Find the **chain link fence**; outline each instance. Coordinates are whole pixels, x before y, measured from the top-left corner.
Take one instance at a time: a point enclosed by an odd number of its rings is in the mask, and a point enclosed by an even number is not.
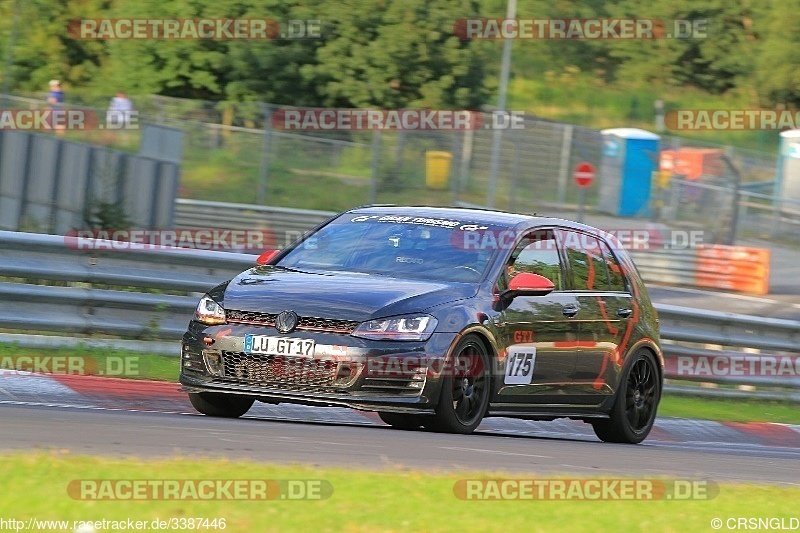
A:
[[[577,202],[577,191],[572,181],[572,168],[583,160],[599,166],[602,155],[602,138],[597,130],[526,116],[521,128],[504,131],[500,143],[498,173],[493,185],[490,175],[494,131],[489,129],[450,131],[345,131],[286,132],[276,129],[264,118],[249,121],[265,129],[223,125],[168,117],[157,119],[166,124],[182,128],[186,133],[183,196],[195,199],[253,203],[315,209],[337,210],[368,203],[403,203],[437,205],[469,204],[521,211],[554,210]],[[271,113],[275,108],[262,106],[262,113]]]
[[[580,196],[571,176],[577,163],[587,161],[599,169],[603,163],[603,136],[599,130],[525,115],[521,128],[502,131],[495,179],[491,175],[494,130],[337,131],[289,132],[274,128],[268,117],[280,107],[254,102],[208,102],[158,96],[132,97],[140,125],[150,122],[176,127],[184,132],[180,198],[336,211],[367,203],[488,206],[506,210],[572,217]],[[661,164],[665,153],[689,149],[704,150],[721,161],[690,177],[675,167],[665,179],[654,176],[651,219],[713,232],[724,243],[742,236],[799,241],[797,202],[772,196],[778,158],[773,154],[662,135],[659,145]],[[72,138],[131,151],[138,150],[138,131],[111,132],[99,130],[66,132]],[[42,98],[5,96],[6,105],[21,108],[41,108],[47,105]],[[106,100],[69,97],[72,106],[95,110],[98,116],[104,116]],[[586,200],[589,211],[597,204],[597,185],[588,189]],[[491,114],[484,113],[484,123],[491,123]]]

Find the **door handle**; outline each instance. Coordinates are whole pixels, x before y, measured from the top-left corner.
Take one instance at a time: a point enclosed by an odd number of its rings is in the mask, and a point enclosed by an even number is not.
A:
[[[622,318],[629,318],[632,314],[632,309],[620,309],[617,311],[617,315]]]
[[[575,316],[576,315],[578,311],[578,307],[574,305],[567,305],[562,308],[562,312],[565,317],[571,318]]]

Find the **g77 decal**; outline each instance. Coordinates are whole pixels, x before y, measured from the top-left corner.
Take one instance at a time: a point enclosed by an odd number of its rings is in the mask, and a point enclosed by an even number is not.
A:
[[[514,343],[533,343],[533,331],[527,330],[529,331],[523,330],[514,331],[513,337]]]

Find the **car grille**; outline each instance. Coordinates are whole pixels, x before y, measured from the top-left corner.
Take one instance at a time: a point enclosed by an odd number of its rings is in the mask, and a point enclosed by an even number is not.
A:
[[[321,318],[315,317],[299,317],[297,328],[299,330],[306,330],[350,334],[355,330],[360,322],[354,321]],[[226,317],[228,322],[236,323],[269,326],[274,327],[277,314],[235,310],[226,310]]]
[[[223,351],[223,379],[231,380],[248,385],[275,386],[280,388],[305,389],[325,388],[331,386],[336,378],[337,370],[337,362],[329,360],[319,360],[303,358],[263,355],[253,355],[240,352]]]

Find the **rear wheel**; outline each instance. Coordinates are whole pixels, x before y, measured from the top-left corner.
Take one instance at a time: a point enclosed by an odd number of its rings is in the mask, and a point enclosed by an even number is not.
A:
[[[435,414],[426,420],[425,427],[433,431],[466,434],[473,432],[479,425],[487,409],[490,391],[489,358],[486,348],[480,338],[475,335],[467,335],[457,345],[444,373],[438,405],[435,410]]]
[[[661,383],[654,358],[648,350],[639,350],[632,358],[623,375],[609,419],[599,420],[592,422],[593,428],[598,437],[606,442],[638,444],[643,441],[652,429],[661,393]]]
[[[199,412],[208,416],[228,418],[237,418],[245,414],[253,405],[255,398],[230,394],[214,393],[189,393],[189,399],[195,409]]]
[[[382,421],[394,428],[405,430],[415,430],[420,429],[423,425],[424,419],[424,415],[414,415],[398,413],[378,412],[378,414]]]

